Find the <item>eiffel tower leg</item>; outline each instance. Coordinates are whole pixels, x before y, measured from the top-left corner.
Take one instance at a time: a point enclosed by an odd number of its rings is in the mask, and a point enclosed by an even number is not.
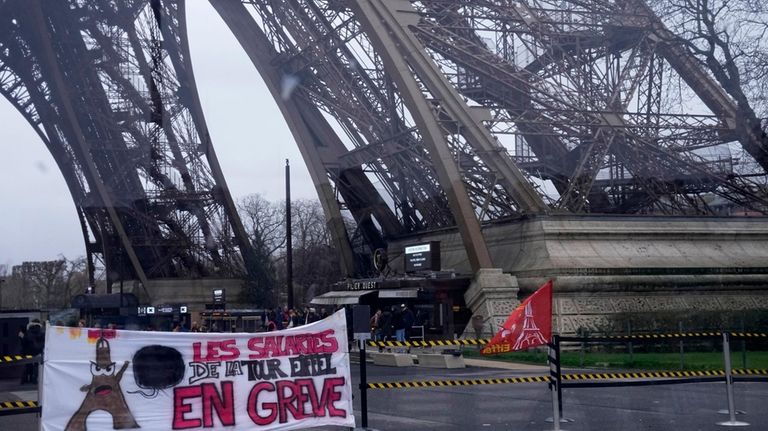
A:
[[[517,296],[519,291],[517,280],[514,276],[503,272],[498,267],[489,269],[480,269],[475,275],[474,279],[465,294],[465,302],[475,315],[482,316],[487,322],[483,327],[481,337],[492,337],[509,315],[520,303]],[[468,325],[464,332],[463,337],[475,337],[472,325]]]

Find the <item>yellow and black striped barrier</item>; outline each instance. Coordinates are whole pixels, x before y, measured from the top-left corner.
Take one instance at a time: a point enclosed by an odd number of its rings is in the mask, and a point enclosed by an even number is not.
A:
[[[4,401],[0,403],[0,416],[13,415],[35,413],[40,411],[40,406],[39,402],[35,401]]]
[[[564,336],[560,337],[560,341],[600,341],[633,340],[655,340],[689,338],[698,338],[721,337],[723,332],[681,332],[679,333],[641,334],[625,335],[598,336],[590,337],[576,337]],[[383,348],[404,347],[427,348],[458,346],[483,346],[489,343],[490,339],[486,338],[482,339],[431,340],[419,341],[378,341],[368,340],[367,345],[372,347]],[[730,332],[732,337],[743,338],[768,338],[768,333],[744,332]]]
[[[768,333],[762,333],[742,332],[730,332],[731,337],[746,338],[768,338]]]
[[[726,375],[723,370],[712,370],[710,371],[668,371],[646,372],[599,373],[585,373],[563,374],[561,379],[565,381],[588,380],[611,380],[634,379],[653,379],[672,378],[695,377],[718,377]],[[735,375],[737,370],[733,370]]]
[[[768,375],[768,369],[732,369],[732,373],[735,375],[754,375],[761,376]]]
[[[10,409],[29,408],[40,407],[39,403],[36,401],[4,401],[0,403],[0,409]]]
[[[17,362],[31,360],[35,357],[31,355],[2,355],[0,358],[0,365],[4,365]]]
[[[529,377],[495,378],[487,379],[472,379],[450,380],[384,382],[367,383],[367,389],[391,389],[424,388],[484,385],[532,383],[549,383],[550,376],[531,376]],[[581,373],[563,374],[561,378],[563,381],[632,380],[665,379],[673,379],[707,377],[725,377],[725,370],[706,370],[702,371],[662,371],[640,372],[592,373]],[[768,369],[733,369],[732,374],[742,376],[768,376]]]
[[[461,346],[483,346],[489,343],[491,339],[458,339],[456,340],[440,340],[418,341],[409,341],[405,342],[397,341],[375,341],[369,340],[367,343],[368,346],[384,348],[391,347],[419,347],[423,348],[436,347]]]
[[[416,388],[450,387],[457,386],[489,385],[496,384],[542,383],[549,382],[549,376],[533,376],[531,377],[497,378],[487,379],[471,379],[449,380],[417,381],[388,382],[368,383],[367,387],[370,389],[393,389]]]
[[[599,337],[592,337],[598,339],[606,338],[608,339],[631,340],[647,340],[664,339],[695,338],[718,337],[722,337],[722,332],[683,332],[679,333],[653,334],[644,334],[622,335]],[[731,337],[746,338],[767,338],[768,334],[764,333],[744,332],[730,332]],[[562,337],[563,341],[569,340],[573,337]],[[589,340],[591,338],[586,336],[585,340]]]
[[[719,337],[723,334],[719,332],[684,332],[682,333],[652,334],[640,334],[626,335],[608,336],[604,338],[623,339],[654,339],[677,338],[690,338],[713,337]]]

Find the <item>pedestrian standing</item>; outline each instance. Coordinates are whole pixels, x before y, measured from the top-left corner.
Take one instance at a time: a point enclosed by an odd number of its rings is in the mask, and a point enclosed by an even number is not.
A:
[[[406,340],[410,340],[412,333],[412,328],[415,321],[415,317],[413,313],[407,306],[407,304],[402,304],[401,307],[402,307],[404,328],[405,329],[404,333],[404,337]]]
[[[371,318],[370,321],[371,337],[376,341],[381,341],[380,336],[381,338],[381,331],[380,323],[382,315],[381,309],[377,309],[377,310]]]
[[[395,337],[396,341],[405,342],[405,323],[403,317],[403,313],[401,308],[393,306],[392,315],[392,326],[395,332]]]
[[[298,317],[294,309],[289,309],[288,314],[288,323],[287,328],[293,328],[299,326]]]
[[[27,326],[23,342],[23,346],[24,350],[23,354],[35,356],[43,354],[44,349],[45,335],[39,319],[33,319]],[[22,380],[23,383],[32,383],[36,384],[38,380],[39,368],[39,363],[25,364],[25,375]]]
[[[275,315],[274,311],[270,311],[268,314],[267,321],[265,329],[268,332],[276,331],[277,329],[277,325],[275,321]]]
[[[394,333],[392,323],[392,312],[388,309],[383,312],[379,320],[380,334],[381,341],[386,341],[392,338]]]

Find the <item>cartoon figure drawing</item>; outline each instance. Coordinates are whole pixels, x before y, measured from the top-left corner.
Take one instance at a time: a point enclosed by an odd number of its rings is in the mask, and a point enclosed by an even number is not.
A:
[[[96,343],[96,362],[91,361],[91,369],[92,379],[91,383],[80,388],[86,395],[81,405],[68,422],[65,431],[86,431],[86,420],[91,413],[98,410],[103,410],[111,414],[113,421],[113,429],[125,429],[140,428],[129,409],[120,386],[120,381],[130,361],[125,361],[120,370],[116,373],[116,364],[111,359],[109,342],[101,336]]]

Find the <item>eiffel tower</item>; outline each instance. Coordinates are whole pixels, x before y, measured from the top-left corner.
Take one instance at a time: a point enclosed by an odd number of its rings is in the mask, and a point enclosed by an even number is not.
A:
[[[542,334],[540,329],[537,327],[533,317],[532,309],[529,302],[525,307],[525,312],[523,324],[523,329],[521,333],[518,337],[514,345],[512,350],[519,350],[531,346],[545,344],[547,343]]]

